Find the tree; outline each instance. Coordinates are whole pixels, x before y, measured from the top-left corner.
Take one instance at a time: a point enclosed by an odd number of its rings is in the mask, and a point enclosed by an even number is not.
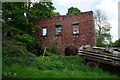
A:
[[[58,12],[54,12],[53,10],[52,16],[60,16],[60,13]]]
[[[80,13],[81,12],[78,8],[70,7],[68,10],[67,14],[66,12],[67,15],[71,14]]]
[[[28,2],[14,2],[8,3],[10,2],[6,2],[2,4],[4,5],[3,6],[2,8],[3,12],[3,16],[2,16],[4,21],[3,23],[3,27],[8,27],[6,26],[10,27],[11,25],[12,29],[14,27],[17,31],[18,29],[24,31],[22,32],[26,32],[30,34],[32,33],[32,27],[33,27],[32,25],[32,21],[39,18],[45,18],[52,17],[54,15],[53,10],[55,10],[54,6],[53,8],[53,3],[49,2],[40,2],[36,3]]]
[[[107,43],[110,43],[111,41],[111,36],[110,31],[111,27],[110,23],[109,23],[107,18],[103,11],[99,9],[97,9],[96,11],[95,9],[94,17],[96,29],[97,45],[98,46],[106,46],[103,44]]]
[[[13,38],[24,43],[28,50],[33,53],[36,54],[40,53],[41,48],[40,47],[40,41],[38,37],[38,36],[35,35],[34,32],[34,30],[37,30],[33,28],[39,28],[37,27],[39,26],[35,27],[32,25],[32,21],[35,19],[41,18],[45,18],[52,17],[53,15],[53,10],[55,10],[54,5],[53,7],[53,3],[45,2],[47,3],[43,2],[44,3],[40,2],[36,3],[28,2],[6,2],[2,4],[3,8],[2,6],[3,17],[2,15],[3,22],[3,26],[1,27],[8,28],[9,28],[9,34],[11,35],[9,35],[13,40]]]
[[[55,10],[55,6],[54,8],[53,3],[49,2],[41,2],[32,4],[34,6],[30,8],[29,13],[29,21],[32,21],[39,18],[48,18],[53,16],[54,15],[53,11],[54,12],[53,10]]]

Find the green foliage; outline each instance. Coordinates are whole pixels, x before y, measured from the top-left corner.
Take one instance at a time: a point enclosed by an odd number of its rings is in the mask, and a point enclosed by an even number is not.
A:
[[[53,54],[60,55],[60,50],[59,52],[58,47],[54,42],[49,46],[48,51]]]
[[[80,13],[81,12],[78,8],[70,7],[68,10],[67,14],[66,12],[67,15],[71,14]]]
[[[52,16],[60,16],[60,13],[58,12],[54,12],[53,10]]]
[[[36,31],[41,30],[39,29],[43,28],[38,25],[36,25],[32,27],[32,32],[34,33]]]
[[[29,52],[26,48],[26,46],[23,46],[25,45],[21,42],[13,40],[9,40],[11,41],[3,41],[2,48],[3,46],[2,55],[4,57],[20,57],[33,56],[33,54]]]
[[[94,16],[95,23],[96,29],[96,34],[97,42],[97,46],[104,47],[105,47],[106,44],[110,44],[112,40],[110,32],[111,28],[111,27],[110,23],[109,23],[107,18],[103,11],[98,9],[98,10],[95,11]]]
[[[118,40],[117,40],[111,45],[114,47],[120,47],[120,39]]]
[[[40,3],[22,2],[8,2],[1,4],[3,5],[2,9],[3,7],[3,16],[2,16],[4,21],[3,23],[3,27],[9,27],[10,29],[10,31],[12,35],[13,36],[17,34],[26,33],[31,35],[31,33],[32,35],[35,29],[36,31],[36,27],[33,28],[32,21],[39,18],[47,18],[55,15],[57,15],[53,13],[53,9],[54,10],[56,9],[52,6],[53,4],[54,3],[46,2],[47,3],[43,2],[45,3],[38,2]],[[24,15],[26,12],[26,16]],[[33,5],[32,7],[30,6]]]
[[[5,28],[9,28],[9,37],[14,38],[19,41],[20,41],[26,46],[29,51],[35,54],[40,55],[41,53],[40,42],[39,38],[35,36],[34,32],[37,30],[41,29],[40,26],[36,26],[32,25],[33,20],[40,18],[46,18],[56,15],[57,13],[55,14],[53,13],[55,9],[53,5],[53,3],[49,2],[42,2],[44,3],[40,2],[38,3],[26,2],[6,2],[1,5],[3,6],[2,9],[3,14],[2,17],[4,21],[3,22],[3,27]]]
[[[22,31],[22,33],[25,32],[23,33],[27,33],[31,34],[31,24],[29,21],[28,23],[25,16],[24,15],[25,10],[24,12],[24,10],[25,6],[24,8],[25,3],[21,2],[6,2],[2,4],[3,8],[2,6],[3,12],[3,13],[2,17],[4,21],[3,22],[3,27],[9,27],[11,30],[12,33],[13,31],[17,33],[12,34],[14,35]]]
[[[40,44],[40,40],[36,37],[38,36],[32,36],[28,34],[23,34],[21,35],[15,35],[14,38],[18,41],[22,42],[30,52],[36,54],[37,55],[41,55],[42,54],[41,51]]]
[[[29,20],[32,21],[39,18],[47,18],[53,16],[53,10],[55,10],[54,6],[53,8],[53,3],[49,2],[38,2],[40,3],[35,3],[34,2],[33,7],[30,8],[29,13]]]
[[[106,47],[106,45],[107,44],[103,43],[103,39],[105,38],[102,37],[98,37],[97,40],[96,46],[101,47]]]
[[[110,72],[102,70],[103,69],[95,68],[95,69],[88,67],[84,65],[84,60],[80,58],[78,57],[80,56],[59,56],[45,57],[44,61],[43,59],[42,61],[42,56],[38,57],[36,57],[31,59],[30,57],[23,58],[19,57],[14,58],[12,57],[7,57],[3,58],[3,76],[9,77],[12,78],[119,78],[119,74],[118,76],[114,73],[110,73]]]

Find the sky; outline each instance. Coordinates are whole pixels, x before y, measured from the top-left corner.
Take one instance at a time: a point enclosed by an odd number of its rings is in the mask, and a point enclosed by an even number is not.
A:
[[[110,32],[112,36],[112,40],[113,42],[117,40],[118,40],[118,3],[120,0],[52,0],[53,4],[56,9],[55,11],[60,13],[61,15],[65,15],[67,12],[68,8],[73,7],[77,7],[80,11],[81,9],[81,12],[91,11],[91,9],[94,13],[95,9],[99,9],[103,10],[108,19],[109,23],[110,21],[111,27],[112,27]]]

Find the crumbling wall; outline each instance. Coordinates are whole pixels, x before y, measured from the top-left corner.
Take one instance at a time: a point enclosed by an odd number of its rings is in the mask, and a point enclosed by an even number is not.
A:
[[[84,45],[89,45],[94,46],[96,44],[95,41],[95,28],[93,16],[93,12],[91,11],[87,12],[82,12],[77,14],[64,16],[60,16],[49,18],[45,18],[36,20],[32,23],[35,25],[38,25],[42,27],[46,26],[47,30],[47,36],[42,37],[42,30],[39,30],[34,33],[38,35],[39,35],[39,36],[41,40],[41,44],[40,44],[43,48],[46,47],[50,46],[53,43],[51,42],[55,42],[62,54],[63,55],[65,55],[65,49],[70,46],[72,45],[73,46],[78,49],[80,47]],[[73,34],[73,23],[76,23],[74,22],[79,22],[79,34]],[[60,34],[61,35],[56,35],[56,26],[54,26],[58,24],[61,24],[62,30]]]

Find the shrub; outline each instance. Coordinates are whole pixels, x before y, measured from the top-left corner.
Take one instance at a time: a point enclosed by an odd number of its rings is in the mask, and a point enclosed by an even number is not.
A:
[[[32,36],[28,34],[23,34],[21,35],[15,35],[14,38],[19,41],[23,43],[30,52],[36,54],[37,55],[41,55],[42,53],[42,51],[40,47],[40,41],[37,36],[33,35]]]
[[[120,47],[120,39],[118,40],[117,40],[113,43],[112,44],[113,47]]]
[[[49,46],[48,50],[49,52],[56,55],[60,55],[60,50],[59,52],[58,47],[54,42]]]
[[[8,41],[3,41],[3,46],[2,55],[3,57],[7,56],[11,57],[9,56],[14,57],[22,57],[31,56],[35,56],[33,54],[29,52],[26,48],[26,46],[23,46],[25,45],[21,42],[15,40],[12,40]]]

